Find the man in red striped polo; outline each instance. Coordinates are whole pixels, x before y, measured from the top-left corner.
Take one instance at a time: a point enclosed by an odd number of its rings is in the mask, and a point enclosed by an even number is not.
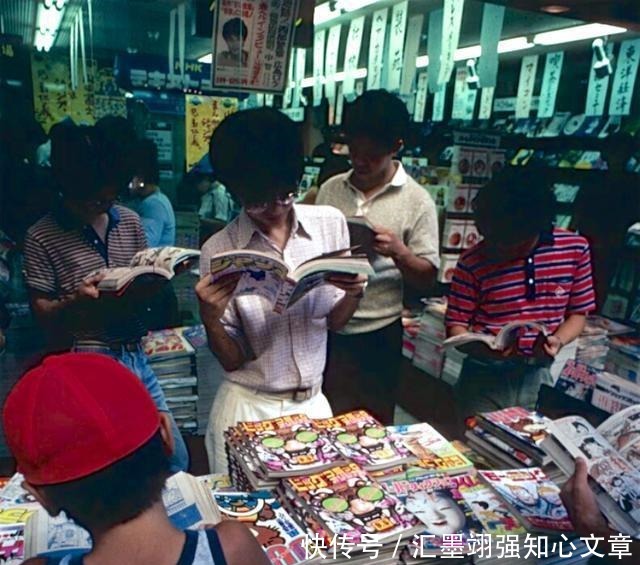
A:
[[[469,331],[496,335],[508,322],[527,321],[540,323],[547,327],[548,337],[543,337],[537,330],[522,328],[514,343],[505,350],[497,352],[478,342],[468,344],[462,348],[467,354],[455,391],[459,414],[463,418],[482,412],[516,405],[534,409],[541,383],[552,384],[549,366],[562,347],[576,338],[583,330],[586,314],[594,309],[595,305],[589,245],[585,238],[570,231],[553,227],[555,200],[552,191],[529,170],[509,169],[497,176],[481,190],[474,202],[475,220],[484,240],[461,255],[453,276],[446,318],[447,334],[452,337]]]

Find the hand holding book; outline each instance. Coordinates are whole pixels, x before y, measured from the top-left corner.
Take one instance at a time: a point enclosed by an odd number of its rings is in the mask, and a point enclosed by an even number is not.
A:
[[[242,273],[237,272],[223,277],[214,282],[212,277],[203,277],[197,284],[195,288],[196,294],[200,302],[202,316],[204,321],[218,321],[223,315],[241,277]]]

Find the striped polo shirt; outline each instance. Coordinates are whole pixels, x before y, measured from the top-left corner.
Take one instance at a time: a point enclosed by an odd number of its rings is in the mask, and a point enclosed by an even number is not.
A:
[[[128,266],[135,253],[147,247],[143,229],[138,215],[124,207],[115,205],[108,211],[109,219],[106,240],[102,241],[91,226],[80,226],[73,223],[72,219],[61,210],[47,214],[29,229],[25,240],[24,259],[24,272],[27,286],[32,290],[44,293],[52,298],[60,298],[72,294],[91,272],[105,268]],[[80,327],[68,328],[74,339],[89,339],[109,342],[134,340],[144,335],[145,329],[139,318],[123,300],[105,296],[102,300],[113,300],[113,307],[100,309],[100,316],[96,313],[86,317]]]
[[[446,318],[446,327],[463,326],[474,332],[497,334],[505,324],[515,321],[531,321],[545,324],[550,332],[554,332],[567,316],[573,314],[585,314],[595,309],[595,301],[589,245],[585,238],[567,230],[555,228],[540,235],[538,243],[528,256],[508,261],[496,262],[487,256],[483,241],[461,255],[455,270],[450,290]],[[523,355],[530,355],[538,332],[523,330],[519,336],[518,349]]]

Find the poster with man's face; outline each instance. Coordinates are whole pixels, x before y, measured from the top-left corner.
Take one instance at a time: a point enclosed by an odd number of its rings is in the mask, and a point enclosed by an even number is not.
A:
[[[298,10],[298,0],[219,0],[214,19],[214,27],[212,41],[213,60],[212,69],[212,86],[227,90],[240,91],[283,92],[287,84],[287,74],[293,34],[293,26]]]

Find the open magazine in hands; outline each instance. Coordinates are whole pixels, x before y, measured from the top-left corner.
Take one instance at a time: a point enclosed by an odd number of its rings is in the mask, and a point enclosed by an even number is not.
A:
[[[447,338],[443,342],[443,348],[459,347],[471,343],[480,343],[485,345],[490,349],[494,351],[503,351],[516,344],[519,331],[524,328],[530,328],[537,329],[544,338],[549,335],[547,328],[542,324],[529,321],[517,321],[506,324],[496,335],[473,332],[468,332]]]
[[[550,435],[542,442],[541,447],[546,451],[565,474],[569,476],[574,472],[576,459],[581,458],[586,461],[589,477],[601,510],[613,528],[620,532],[636,536],[640,534],[640,404],[628,408],[610,417],[596,429],[582,417],[570,416],[554,421],[549,427]]]

